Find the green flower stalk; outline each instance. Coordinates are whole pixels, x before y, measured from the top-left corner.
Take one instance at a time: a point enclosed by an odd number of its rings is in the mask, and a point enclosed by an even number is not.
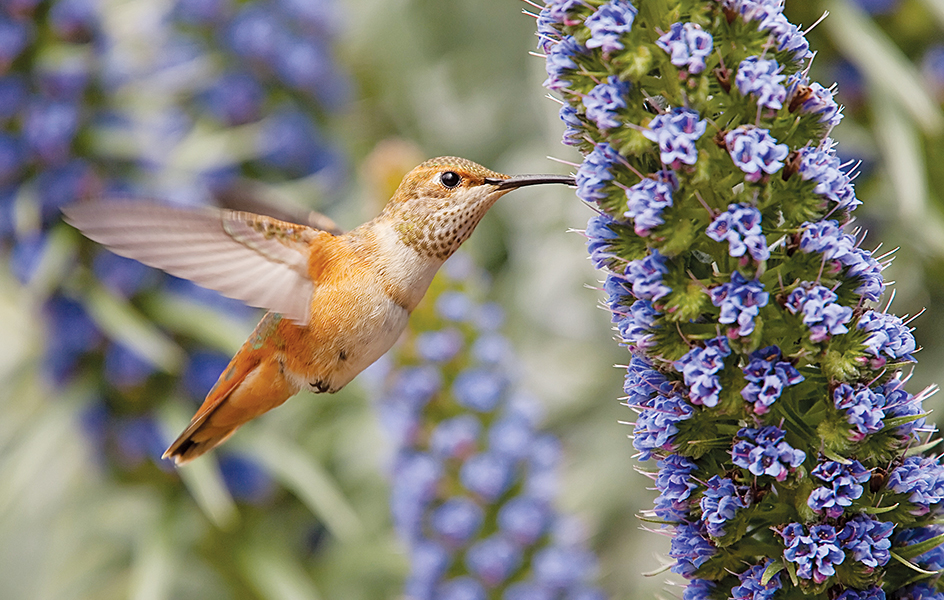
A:
[[[405,337],[392,355],[392,360],[373,369],[386,369],[378,410],[397,447],[392,466],[391,509],[395,527],[408,546],[411,568],[404,593],[412,600],[528,600],[602,600],[604,593],[590,584],[596,559],[585,547],[575,523],[554,511],[560,444],[554,435],[539,430],[538,402],[516,389],[511,373],[514,357],[509,342],[498,332],[502,319],[500,307],[480,301],[483,276],[467,256],[460,253],[450,258],[412,317]]]
[[[853,187],[854,169],[837,159],[830,133],[843,116],[830,90],[807,78],[812,54],[802,31],[783,16],[781,2],[770,0],[556,0],[544,6],[538,18],[539,45],[546,55],[547,87],[561,96],[564,142],[586,155],[577,172],[578,196],[598,209],[586,230],[591,258],[606,275],[605,291],[620,340],[632,354],[626,378],[626,405],[637,413],[633,442],[641,460],[657,459],[658,471],[651,474],[660,495],[646,518],[672,530],[672,570],[688,579],[684,600],[818,597],[823,599],[944,598],[938,570],[944,565],[943,532],[939,524],[944,475],[921,405],[932,389],[912,396],[904,387],[917,345],[906,322],[881,307],[886,259],[860,247],[865,234],[845,231],[859,202]]]

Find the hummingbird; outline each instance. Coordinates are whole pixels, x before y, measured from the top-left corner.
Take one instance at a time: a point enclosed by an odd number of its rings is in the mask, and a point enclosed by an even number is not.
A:
[[[89,238],[122,255],[268,311],[226,367],[185,430],[162,455],[181,466],[224,442],[244,423],[280,405],[303,389],[318,393],[335,393],[392,347],[441,266],[471,234],[490,207],[502,196],[520,187],[555,183],[575,186],[574,177],[554,175],[505,176],[464,158],[440,157],[425,161],[406,175],[378,217],[346,233],[302,225],[243,211],[176,207],[151,201],[103,200],[76,204],[63,209],[65,220]]]

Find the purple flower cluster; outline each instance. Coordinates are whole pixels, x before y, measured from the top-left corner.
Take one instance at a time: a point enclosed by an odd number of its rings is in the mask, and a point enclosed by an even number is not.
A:
[[[807,253],[817,252],[822,254],[824,261],[835,263],[837,272],[841,267],[846,267],[848,277],[862,281],[855,291],[867,300],[878,301],[885,289],[882,273],[883,266],[868,252],[860,248],[852,235],[843,233],[836,222],[831,220],[824,220],[816,223],[803,223],[800,244],[800,250]]]
[[[702,512],[702,520],[709,535],[718,538],[725,536],[724,524],[734,518],[736,511],[750,506],[752,501],[750,491],[747,486],[736,486],[732,480],[715,475],[706,482],[706,488],[700,501],[700,505]]]
[[[817,584],[822,583],[835,573],[835,565],[841,564],[846,557],[840,545],[840,541],[834,527],[830,525],[812,525],[808,533],[802,524],[792,523],[785,527],[781,533],[785,545],[784,558],[797,565],[796,572],[798,577],[805,579],[811,579]]]
[[[904,389],[904,382],[897,377],[892,379],[876,389],[885,397],[885,406],[884,410],[886,418],[893,418],[920,415],[924,413],[921,395],[917,396],[911,394]],[[900,425],[895,428],[899,434],[906,437],[917,437],[917,431],[923,429],[926,423],[925,417],[921,417]]]
[[[692,493],[699,486],[692,480],[692,473],[697,469],[697,465],[689,459],[676,454],[672,454],[658,462],[658,473],[655,480],[656,488],[661,494],[656,498],[654,511],[657,517],[663,521],[676,523],[684,520],[689,513]]]
[[[718,215],[707,228],[706,233],[710,238],[718,242],[727,241],[729,245],[729,254],[733,257],[743,257],[747,252],[758,263],[768,259],[770,255],[766,239],[761,228],[761,214],[756,208],[746,204],[731,204],[726,211]]]
[[[799,164],[797,172],[803,180],[811,180],[815,182],[814,192],[824,197],[831,202],[835,202],[838,208],[845,210],[852,210],[862,203],[856,197],[851,175],[843,170],[839,158],[835,156],[831,141],[827,139],[816,148],[810,147],[804,147],[798,152]]]
[[[704,530],[698,525],[686,523],[677,524],[671,543],[669,556],[677,560],[671,568],[672,572],[688,577],[692,576],[698,568],[711,558],[716,552],[714,544],[708,539]]]
[[[836,600],[886,600],[886,595],[884,590],[880,587],[871,587],[865,590],[859,590],[848,588],[836,597]]]
[[[708,293],[714,305],[721,308],[720,315],[718,321],[723,324],[737,325],[730,328],[728,332],[729,337],[744,336],[750,335],[754,330],[754,320],[759,314],[759,309],[767,305],[769,296],[760,282],[755,280],[748,280],[736,270],[731,274],[731,281],[711,289]]]
[[[780,73],[782,69],[776,60],[756,57],[748,57],[739,64],[735,80],[735,85],[743,96],[754,95],[759,107],[775,110],[781,109],[786,98],[787,90],[781,83],[787,78]]]
[[[731,589],[731,600],[772,600],[781,588],[780,573],[775,574],[766,584],[762,583],[763,574],[773,561],[768,559],[764,564],[753,565],[738,575],[740,584]]]
[[[576,174],[577,194],[581,199],[587,202],[597,202],[607,197],[605,186],[606,182],[612,180],[612,168],[622,160],[614,148],[607,143],[600,143],[595,146],[593,151],[588,155],[578,169]]]
[[[570,86],[566,71],[576,70],[578,65],[572,59],[584,50],[572,36],[566,36],[550,45],[547,51],[546,64],[547,79],[543,83],[544,87],[553,90],[560,90]]]
[[[832,90],[824,87],[815,82],[810,83],[806,75],[801,72],[792,76],[788,84],[791,108],[795,107],[803,113],[817,115],[819,122],[827,125],[830,130],[840,123],[842,117],[841,108],[834,99]]]
[[[698,157],[698,151],[694,143],[705,133],[707,126],[707,121],[699,119],[698,113],[687,108],[675,108],[670,112],[658,115],[651,120],[647,129],[642,131],[645,137],[659,145],[661,160],[664,165],[673,169],[678,169],[682,164],[694,165]]]
[[[827,340],[830,336],[842,334],[848,331],[846,324],[852,319],[853,309],[837,303],[838,297],[834,292],[820,285],[811,286],[807,284],[799,286],[792,291],[787,298],[785,308],[792,314],[802,314],[804,323],[810,330],[809,339],[815,343]]]
[[[589,30],[591,35],[585,45],[589,48],[600,48],[605,55],[624,48],[621,38],[630,31],[638,11],[628,0],[611,0],[598,8],[584,23]]]
[[[660,314],[648,300],[638,300],[630,306],[628,314],[613,313],[613,321],[617,326],[622,342],[628,346],[632,352],[643,351],[653,346],[654,342],[654,335],[653,331],[657,326],[655,321]]]
[[[845,524],[838,537],[842,543],[844,549],[850,552],[852,559],[863,564],[871,569],[885,565],[890,559],[891,540],[889,539],[895,527],[895,523],[879,521],[868,515],[862,514],[857,514]]]
[[[886,485],[888,489],[900,494],[907,494],[910,502],[915,505],[910,512],[916,515],[928,514],[931,506],[939,504],[944,497],[944,467],[937,458],[922,456],[910,456],[889,473]]]
[[[784,160],[790,152],[785,144],[779,144],[776,139],[771,136],[768,130],[750,126],[742,126],[726,133],[724,139],[726,147],[736,166],[745,173],[745,180],[749,182],[758,182],[768,175],[778,172],[784,165]]]
[[[670,30],[658,38],[656,44],[670,55],[670,61],[674,66],[684,68],[691,74],[701,73],[706,67],[705,59],[711,54],[713,47],[713,37],[696,24],[678,22],[671,25]]]
[[[673,438],[678,431],[677,424],[692,417],[695,409],[681,396],[673,394],[665,395],[661,392],[642,403],[628,405],[639,413],[634,425],[633,440],[633,445],[639,452],[639,460],[647,460],[654,451],[671,449]]]
[[[750,362],[742,369],[745,379],[748,383],[741,391],[742,398],[753,404],[754,412],[759,415],[765,414],[773,403],[779,398],[786,387],[794,385],[805,379],[790,362],[781,360],[781,350],[775,346],[769,346],[754,352],[750,355]]]
[[[626,98],[630,88],[630,84],[622,81],[616,76],[610,76],[606,82],[598,84],[582,99],[585,107],[586,117],[593,122],[602,130],[610,129],[621,125],[617,114],[620,109],[627,108]]]
[[[633,219],[634,231],[641,236],[648,236],[651,229],[665,223],[661,216],[663,210],[673,204],[672,195],[678,188],[678,178],[673,171],[663,169],[626,190],[627,204],[627,209],[623,216]]]
[[[724,0],[734,12],[739,13],[745,21],[757,22],[757,30],[768,32],[773,37],[777,51],[787,51],[791,53],[795,61],[803,61],[811,55],[808,43],[803,34],[796,25],[790,23],[782,13],[783,8],[782,3],[768,0]]]
[[[850,440],[854,442],[861,441],[868,435],[882,430],[884,426],[883,420],[885,416],[884,408],[886,403],[884,396],[863,385],[859,385],[854,388],[848,384],[842,383],[833,390],[833,401],[836,408],[845,412],[847,421],[853,426],[854,430],[850,432]]]
[[[537,430],[537,405],[513,391],[509,377],[502,367],[508,364],[507,344],[495,330],[500,323],[491,305],[477,305],[466,290],[478,275],[462,254],[452,257],[442,272],[450,281],[429,309],[425,324],[438,324],[440,328],[411,333],[411,348],[401,359],[411,364],[387,372],[379,405],[383,423],[392,428],[398,449],[393,471],[391,509],[398,534],[410,545],[412,570],[407,582],[407,594],[413,598],[482,598],[500,586],[543,593],[553,597],[564,590],[576,597],[577,590],[596,598],[599,591],[585,583],[592,574],[594,560],[584,547],[560,533],[566,525],[552,508],[561,446],[555,437]]]
[[[820,463],[813,469],[812,475],[828,485],[815,488],[807,500],[807,505],[817,513],[823,513],[830,518],[837,518],[843,514],[844,509],[850,506],[852,501],[860,498],[864,490],[861,484],[869,481],[871,474],[859,461],[853,461],[847,465],[834,461],[825,461]]]
[[[585,232],[587,239],[587,248],[594,266],[598,269],[604,267],[609,259],[613,258],[612,244],[618,237],[612,226],[617,222],[605,213],[597,213],[589,219]]]
[[[865,344],[866,352],[883,361],[887,358],[909,362],[916,362],[912,354],[917,348],[912,331],[897,315],[870,310],[863,314],[857,323],[857,327],[868,334]]]
[[[624,277],[632,285],[632,293],[636,298],[654,301],[659,299],[670,293],[671,289],[663,283],[663,275],[669,272],[666,263],[667,259],[656,250],[652,250],[651,254],[642,259],[630,261],[625,268]]]
[[[717,374],[724,369],[724,358],[731,353],[730,347],[726,338],[718,337],[707,341],[704,347],[695,347],[674,363],[675,368],[683,374],[684,380],[689,389],[689,398],[692,403],[709,407],[717,406],[721,389],[720,379]]]
[[[805,451],[795,449],[784,440],[785,431],[775,426],[767,426],[759,429],[751,428],[743,428],[737,432],[737,439],[731,451],[732,459],[734,464],[747,470],[755,476],[772,476],[778,481],[784,481],[792,469],[802,464],[806,457]]]

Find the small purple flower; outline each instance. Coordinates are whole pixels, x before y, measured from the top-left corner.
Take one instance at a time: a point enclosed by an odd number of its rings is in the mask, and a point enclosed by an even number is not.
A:
[[[689,399],[692,403],[712,407],[717,405],[721,388],[720,380],[717,374],[724,368],[724,357],[728,356],[731,352],[727,339],[722,337],[706,341],[704,348],[697,347],[692,349],[675,363],[675,368],[683,373],[684,380],[690,391]]]
[[[737,437],[742,438],[736,441],[731,451],[733,463],[738,466],[747,469],[755,476],[765,475],[774,477],[778,481],[785,480],[790,471],[802,464],[806,457],[805,452],[795,449],[784,440],[785,432],[774,426],[768,426],[760,429],[744,428],[738,431]]]
[[[661,161],[665,165],[673,169],[677,169],[683,164],[694,165],[698,157],[698,151],[694,143],[705,133],[707,126],[707,120],[699,120],[698,113],[686,108],[676,107],[670,112],[658,115],[651,120],[647,130],[643,130],[644,137],[659,144]]]
[[[886,600],[886,595],[884,591],[881,587],[871,587],[865,590],[859,590],[848,588],[836,597],[836,600]]]
[[[777,346],[769,346],[752,353],[750,363],[743,368],[744,375],[748,383],[741,391],[742,398],[754,405],[754,413],[759,414],[765,414],[782,393],[784,388],[801,382],[805,379],[790,362],[780,360],[781,352]]]
[[[659,394],[642,404],[629,405],[639,413],[634,425],[633,438],[633,446],[640,452],[639,460],[647,460],[653,451],[663,450],[671,447],[672,438],[678,431],[677,423],[692,417],[695,409],[683,398],[675,395],[663,395]]]
[[[916,416],[924,413],[921,397],[912,395],[904,389],[904,382],[898,378],[893,378],[877,389],[885,398],[885,406],[884,411],[887,418],[894,418],[906,416]],[[910,422],[899,425],[895,428],[900,435],[908,437],[917,437],[917,431],[925,427],[926,423],[924,416]]]
[[[666,258],[657,251],[653,249],[649,255],[642,259],[631,261],[626,266],[624,275],[626,279],[632,286],[632,292],[635,298],[655,301],[669,294],[672,290],[663,283],[663,275],[667,273]]]
[[[489,587],[494,587],[504,582],[518,567],[521,561],[521,549],[512,541],[501,534],[497,534],[478,542],[469,549],[465,556],[466,567]]]
[[[430,449],[434,456],[442,459],[453,458],[464,458],[474,452],[478,444],[478,438],[482,429],[481,423],[477,417],[471,414],[464,414],[444,420],[437,424],[430,435]]]
[[[884,396],[876,393],[871,389],[861,385],[854,388],[848,384],[842,383],[833,392],[833,399],[835,407],[846,412],[847,421],[856,429],[850,433],[850,439],[855,442],[860,441],[868,435],[883,430],[884,424],[882,420],[885,416],[884,410],[885,402]]]
[[[682,522],[676,528],[671,543],[669,555],[677,561],[671,568],[672,572],[688,577],[692,576],[698,568],[715,554],[716,548],[699,526]]]
[[[611,0],[597,9],[592,15],[585,20],[584,24],[590,31],[591,35],[586,44],[588,48],[600,48],[606,56],[614,51],[623,49],[624,45],[620,40],[623,35],[631,31],[633,23],[638,11],[628,0]]]
[[[566,145],[574,146],[580,144],[585,141],[584,124],[573,107],[566,104],[560,107],[559,116],[561,120],[565,125],[565,131],[563,135],[562,142]]]
[[[781,66],[773,59],[769,60],[751,56],[742,61],[739,66],[735,78],[735,83],[742,96],[755,95],[758,106],[774,110],[782,109],[787,93],[786,89],[782,84],[786,77],[780,74]]]
[[[534,544],[545,532],[550,524],[551,516],[551,511],[546,503],[535,498],[524,496],[519,496],[509,500],[498,512],[498,525],[501,531],[511,537],[518,545],[525,546]]]
[[[777,143],[776,139],[771,136],[768,130],[751,126],[742,126],[728,132],[724,138],[727,149],[736,166],[746,174],[745,181],[754,182],[760,181],[763,177],[780,171],[789,152],[787,145]]]
[[[472,368],[464,371],[457,375],[453,383],[452,392],[457,402],[462,406],[480,412],[487,412],[493,410],[501,399],[509,383],[506,376],[497,370],[481,368]]]
[[[729,254],[733,257],[741,257],[748,253],[757,263],[766,260],[771,256],[761,228],[761,214],[756,208],[746,204],[731,204],[725,212],[718,215],[707,228],[706,235],[718,242],[727,241],[729,245]]]
[[[605,213],[597,213],[589,219],[585,233],[587,240],[587,248],[594,266],[598,269],[603,268],[614,255],[612,249],[612,242],[618,238],[618,234],[613,228],[618,222]]]
[[[487,594],[481,583],[469,576],[460,576],[442,583],[437,587],[433,597],[439,600],[487,600]]]
[[[577,195],[586,202],[597,202],[606,198],[607,194],[604,189],[605,184],[613,178],[611,171],[612,167],[620,163],[622,159],[616,150],[607,143],[596,144],[592,153],[586,156],[576,173]]]
[[[543,82],[543,86],[551,90],[557,91],[568,87],[572,84],[567,78],[567,71],[572,71],[578,68],[573,59],[584,50],[572,36],[565,36],[551,46],[547,53],[546,64],[547,79]]]
[[[626,190],[627,204],[627,210],[623,215],[633,219],[634,230],[637,235],[647,236],[652,228],[665,223],[661,216],[663,210],[673,204],[672,194],[678,189],[678,179],[672,170],[660,170],[652,176],[644,178],[640,182]]]
[[[859,248],[853,236],[842,232],[835,221],[828,220],[815,223],[803,223],[800,250],[807,253],[818,252],[823,254],[825,260],[836,262],[837,268],[846,267],[849,276],[862,281],[855,291],[868,300],[877,301],[884,291],[885,286],[881,272],[883,267],[870,253]]]
[[[832,90],[824,87],[814,81],[808,86],[800,86],[799,89],[803,99],[796,98],[791,101],[791,106],[798,105],[800,111],[804,113],[818,115],[819,122],[828,125],[830,129],[834,128],[842,119],[841,107],[834,100]]]
[[[816,182],[814,192],[836,203],[839,208],[851,210],[862,203],[856,198],[850,174],[843,171],[841,162],[835,155],[831,140],[827,140],[815,148],[806,146],[799,151],[799,164],[797,172],[803,180],[811,180]]]
[[[449,328],[435,331],[425,331],[418,335],[415,342],[417,351],[423,360],[431,362],[448,362],[460,352],[463,346],[464,340],[461,333],[457,329]]]
[[[672,454],[659,461],[655,483],[660,495],[656,498],[654,512],[661,519],[668,522],[680,522],[686,518],[690,509],[690,499],[692,492],[699,486],[692,479],[691,474],[697,469],[697,465],[689,459],[676,454]]]
[[[759,313],[760,308],[767,305],[769,296],[760,282],[755,280],[749,281],[736,270],[731,274],[731,281],[709,290],[709,295],[714,305],[721,308],[719,322],[723,324],[736,324],[737,328],[731,327],[728,335],[745,336],[750,335],[754,330],[754,319]]]
[[[909,501],[916,505],[910,512],[916,515],[927,514],[931,505],[939,504],[944,496],[944,469],[937,458],[923,456],[912,456],[905,459],[902,464],[890,472],[886,483],[886,487],[896,493],[909,494]]]
[[[421,534],[422,519],[426,506],[435,497],[436,488],[443,473],[443,468],[440,462],[428,454],[417,452],[405,451],[398,457],[394,470],[393,484],[390,500],[394,523],[401,536],[408,540],[417,540]]]
[[[828,340],[830,336],[846,333],[848,329],[845,325],[852,319],[853,309],[837,303],[838,295],[821,285],[810,286],[806,284],[794,289],[787,298],[785,308],[792,314],[802,313],[803,317],[803,323],[809,327],[811,341],[816,343]]]
[[[805,532],[804,526],[798,523],[791,523],[785,527],[781,534],[785,544],[784,558],[797,565],[797,576],[803,579],[811,579],[818,584],[822,583],[835,573],[835,565],[841,564],[845,560],[845,555],[840,546],[836,531],[831,525],[814,525],[810,527],[809,533]]]
[[[621,340],[633,351],[642,350],[653,346],[655,342],[653,330],[657,327],[655,320],[661,315],[648,300],[637,300],[630,306],[628,314],[622,315],[614,313],[613,320],[617,325]]]
[[[917,349],[915,340],[912,334],[912,330],[896,315],[869,310],[860,317],[856,327],[867,332],[868,336],[864,344],[867,353],[884,360],[886,356],[894,360],[902,360],[908,362],[916,362],[912,354]]]
[[[895,523],[879,521],[865,514],[858,514],[848,521],[837,538],[843,543],[843,549],[850,551],[853,559],[873,569],[884,565],[889,561],[891,543],[889,539],[895,527]]]
[[[615,76],[610,76],[605,83],[597,84],[583,99],[583,103],[586,109],[586,117],[593,122],[602,130],[618,127],[621,123],[617,116],[618,111],[627,107],[626,98],[630,89],[630,84],[621,80]]]
[[[716,583],[710,580],[704,579],[690,579],[683,593],[682,600],[707,600],[713,596],[713,592],[716,587]]]
[[[748,486],[736,486],[732,480],[715,475],[706,482],[706,488],[700,501],[700,506],[702,510],[702,520],[709,535],[722,538],[725,534],[724,524],[733,519],[737,510],[748,507],[752,502]]]
[[[896,591],[894,598],[897,600],[944,600],[944,593],[938,591],[934,584],[920,583],[911,585]]]
[[[754,565],[738,575],[740,584],[731,589],[731,600],[771,600],[782,586],[780,582],[780,573],[775,574],[766,584],[762,584],[762,576],[773,560],[768,559],[764,564]]]
[[[430,516],[430,524],[432,529],[443,543],[448,547],[456,548],[463,545],[473,538],[478,532],[482,524],[484,516],[482,508],[471,499],[459,496],[451,498],[435,509]]]
[[[487,502],[494,502],[500,498],[513,482],[514,472],[514,463],[505,457],[490,451],[470,456],[460,468],[460,480],[465,488],[481,497]]]
[[[851,505],[852,501],[861,497],[864,489],[861,484],[869,481],[871,474],[860,462],[856,461],[846,465],[833,461],[826,461],[816,465],[811,474],[829,485],[815,488],[807,500],[807,505],[817,513],[825,513],[828,518],[837,518],[843,514],[845,508]]]
[[[702,72],[706,66],[705,59],[710,55],[713,48],[713,39],[710,33],[706,32],[698,24],[677,22],[671,25],[669,32],[665,33],[655,43],[670,55],[672,64],[680,68],[685,67],[690,74],[697,74]]]

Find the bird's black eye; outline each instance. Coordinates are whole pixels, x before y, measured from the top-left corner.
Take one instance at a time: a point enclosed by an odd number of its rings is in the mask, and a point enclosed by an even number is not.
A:
[[[448,188],[454,188],[459,185],[461,181],[461,177],[455,172],[451,171],[447,171],[441,174],[440,180],[443,185]]]

